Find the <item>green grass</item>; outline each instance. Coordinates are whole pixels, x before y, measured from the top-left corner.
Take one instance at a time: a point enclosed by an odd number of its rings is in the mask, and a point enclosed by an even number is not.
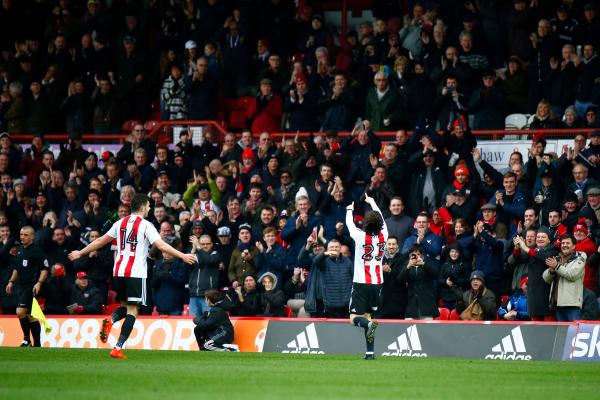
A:
[[[325,399],[425,399],[510,399],[514,397],[524,399],[594,399],[600,396],[600,365],[583,363],[409,358],[379,358],[374,361],[365,361],[357,356],[342,356],[286,355],[270,353],[216,353],[127,350],[128,360],[109,359],[107,350],[69,349],[0,348],[0,399],[54,400],[73,399],[81,400],[94,399],[161,399],[165,400],[194,399],[300,399],[304,400]]]

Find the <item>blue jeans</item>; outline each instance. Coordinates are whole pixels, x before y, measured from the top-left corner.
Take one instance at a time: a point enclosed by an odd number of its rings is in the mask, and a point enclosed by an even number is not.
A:
[[[209,308],[207,304],[204,296],[190,296],[189,305],[189,314],[194,317],[201,316],[205,311],[208,312]]]
[[[581,319],[581,310],[579,307],[569,306],[567,307],[556,307],[556,315],[557,321],[562,322],[570,322]]]

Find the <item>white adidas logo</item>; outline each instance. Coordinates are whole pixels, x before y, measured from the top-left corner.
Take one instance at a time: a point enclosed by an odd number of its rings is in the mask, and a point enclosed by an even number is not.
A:
[[[287,345],[287,350],[283,350],[282,353],[295,354],[326,354],[319,349],[319,344],[314,322],[305,327],[305,330],[298,334],[294,340],[290,341]]]
[[[485,356],[485,359],[515,360],[531,360],[532,358],[527,352],[520,327],[513,328],[510,334],[504,337],[499,344],[495,345],[492,349],[493,354],[489,354]]]
[[[406,330],[406,332],[398,336],[396,340],[388,346],[388,351],[382,353],[382,356],[409,357],[427,357],[427,354],[422,352],[422,348],[416,325],[411,325]]]

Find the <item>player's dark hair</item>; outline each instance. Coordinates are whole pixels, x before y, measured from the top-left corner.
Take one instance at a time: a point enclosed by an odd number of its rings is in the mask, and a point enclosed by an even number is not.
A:
[[[364,229],[366,234],[373,235],[379,234],[383,226],[384,222],[379,212],[374,211],[370,211],[366,213],[364,220]]]
[[[131,202],[131,212],[136,212],[142,210],[140,209],[149,203],[149,201],[147,195],[139,193],[135,194]]]
[[[221,300],[221,295],[219,291],[217,290],[212,289],[204,292],[204,296],[214,304]]]

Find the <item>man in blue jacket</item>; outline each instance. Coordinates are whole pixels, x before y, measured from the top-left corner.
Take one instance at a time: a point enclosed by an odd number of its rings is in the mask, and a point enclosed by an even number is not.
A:
[[[258,252],[256,259],[256,265],[258,269],[258,276],[261,276],[265,273],[269,272],[274,274],[277,278],[278,286],[281,286],[282,276],[286,266],[286,251],[276,240],[277,230],[273,227],[268,227],[264,229],[263,234],[264,243],[261,241],[257,241],[256,245]],[[276,287],[276,289],[281,289],[281,287]]]
[[[428,256],[433,259],[439,260],[442,248],[442,242],[440,237],[429,230],[429,219],[427,213],[421,212],[416,218],[413,226],[414,230],[411,236],[407,237],[403,245],[401,252],[402,255],[408,255],[410,248],[415,244],[420,245]]]
[[[312,232],[314,228],[321,224],[321,217],[315,216],[310,214],[311,208],[311,204],[308,196],[302,195],[298,195],[296,199],[296,211],[287,221],[281,233],[281,239],[289,244],[287,251],[287,257],[286,259],[287,267],[286,271],[291,275],[294,267],[297,266],[298,255],[302,247],[306,244],[306,240]]]
[[[496,191],[495,195],[490,199],[489,203],[496,206],[497,221],[505,224],[509,229],[509,234],[512,238],[517,230],[518,222],[522,219],[526,208],[526,201],[525,197],[517,188],[517,178],[515,174],[511,172],[506,172],[503,177],[503,189]]]

